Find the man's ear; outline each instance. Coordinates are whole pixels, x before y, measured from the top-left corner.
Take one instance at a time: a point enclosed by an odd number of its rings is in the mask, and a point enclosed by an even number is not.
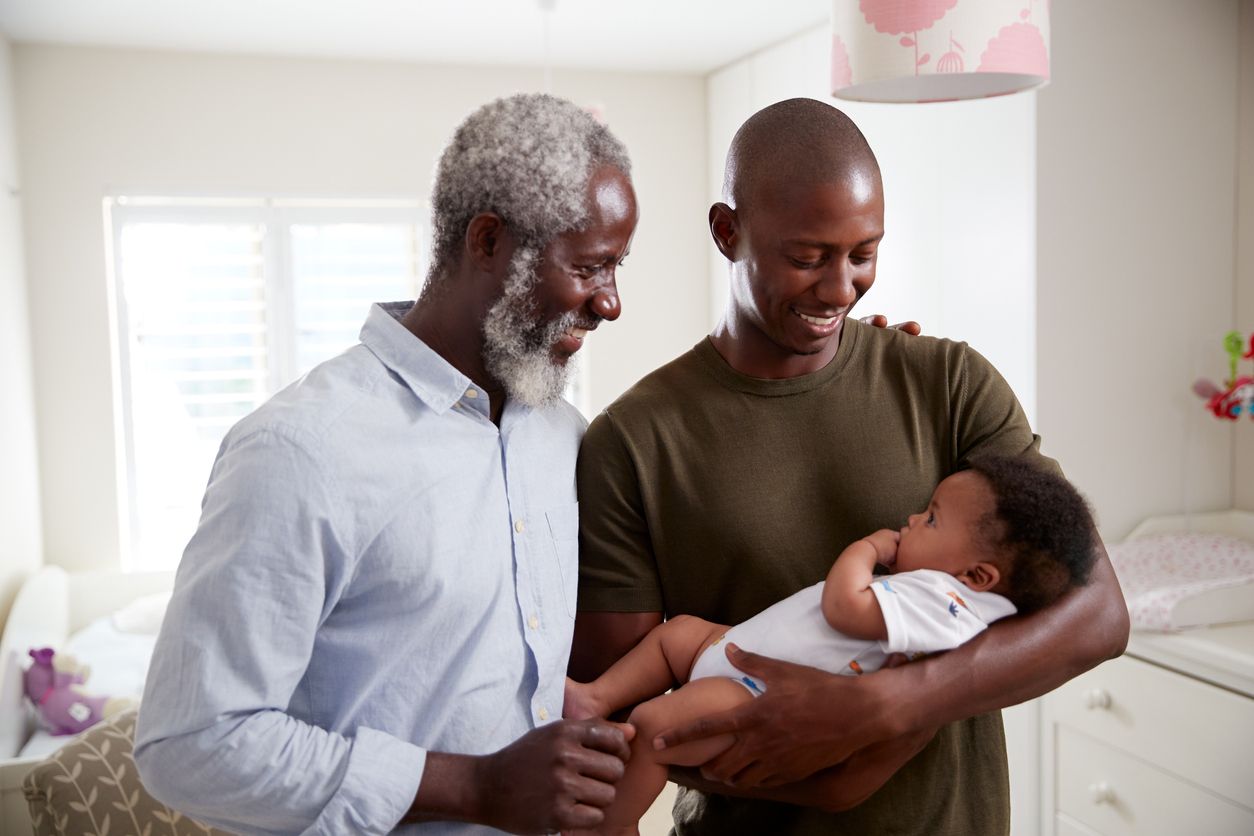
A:
[[[736,250],[738,242],[738,219],[736,211],[725,203],[719,202],[712,205],[709,211],[709,226],[713,240],[720,252],[730,261],[736,261]]]
[[[465,239],[465,256],[479,269],[486,272],[492,272],[500,263],[502,257],[508,257],[512,238],[505,221],[494,212],[484,212],[473,216],[467,225]]]
[[[1000,580],[1000,571],[994,563],[982,561],[974,564],[956,577],[969,588],[976,591],[986,591],[995,587]]]

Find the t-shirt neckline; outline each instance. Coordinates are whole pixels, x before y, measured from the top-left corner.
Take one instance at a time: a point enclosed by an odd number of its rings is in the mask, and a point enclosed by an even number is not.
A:
[[[848,364],[850,358],[855,352],[861,329],[867,327],[855,318],[847,318],[843,324],[840,342],[832,359],[822,368],[814,372],[796,377],[779,379],[764,379],[743,374],[731,367],[714,346],[710,337],[706,336],[692,349],[703,365],[720,384],[732,390],[760,396],[774,397],[792,395],[810,391],[826,384]]]

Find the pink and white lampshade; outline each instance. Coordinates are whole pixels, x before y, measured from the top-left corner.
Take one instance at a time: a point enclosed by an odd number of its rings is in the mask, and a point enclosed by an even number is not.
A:
[[[981,98],[1010,94],[1042,86],[1049,81],[1049,0],[832,0],[831,94],[842,99],[877,102],[931,102]]]

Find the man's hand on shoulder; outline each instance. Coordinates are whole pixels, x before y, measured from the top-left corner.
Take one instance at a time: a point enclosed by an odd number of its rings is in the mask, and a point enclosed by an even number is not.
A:
[[[614,799],[615,785],[621,778],[630,753],[629,742],[634,735],[634,727],[600,720],[562,721],[536,728],[496,753],[475,757],[432,753],[408,821],[456,820],[471,821],[513,833],[545,833],[595,827],[603,821],[603,811]]]
[[[918,322],[910,320],[894,324],[889,326],[887,316],[880,314],[875,314],[862,317],[858,320],[862,323],[873,327],[882,328],[890,327],[894,330],[898,330],[914,336],[921,335],[921,326]]]

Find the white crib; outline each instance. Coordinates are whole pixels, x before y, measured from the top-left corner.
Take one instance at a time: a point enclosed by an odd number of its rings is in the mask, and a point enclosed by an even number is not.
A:
[[[18,754],[35,731],[33,715],[23,701],[22,673],[29,648],[43,646],[63,648],[70,636],[93,622],[118,610],[140,597],[167,590],[173,585],[173,572],[125,573],[117,571],[91,572],[70,574],[58,567],[45,567],[27,580],[19,591],[0,639],[0,836],[30,836],[31,826],[21,782],[40,757],[18,758]]]

